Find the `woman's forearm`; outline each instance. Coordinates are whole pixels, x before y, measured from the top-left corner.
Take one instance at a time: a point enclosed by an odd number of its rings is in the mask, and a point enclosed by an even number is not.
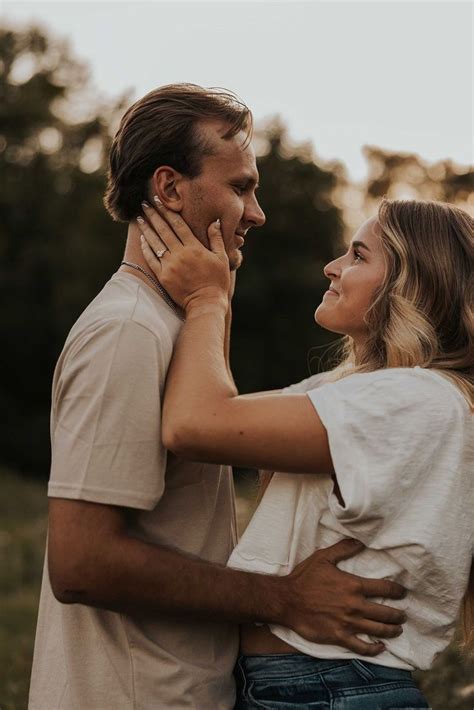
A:
[[[229,305],[225,320],[225,328],[224,351],[224,355],[226,367],[229,377],[235,388],[235,382],[232,374],[230,362],[230,342],[231,334],[232,312],[231,304],[229,302]]]
[[[205,407],[206,418],[218,415],[218,405],[224,401],[235,397],[238,393],[228,368],[226,353],[229,349],[226,340],[228,333],[228,323],[227,319],[228,303],[223,299],[197,304],[188,310],[186,319],[175,347],[171,364],[168,372],[163,414],[163,441],[172,450],[176,444],[176,438],[190,427],[194,428],[200,412]]]
[[[196,302],[187,312],[187,319],[176,344],[171,365],[168,373],[163,413],[162,439],[166,447],[182,458],[193,460],[298,473],[330,473],[333,469],[326,432],[309,399],[304,395],[265,395],[248,398],[240,397],[227,370],[224,348],[226,325],[227,299]]]

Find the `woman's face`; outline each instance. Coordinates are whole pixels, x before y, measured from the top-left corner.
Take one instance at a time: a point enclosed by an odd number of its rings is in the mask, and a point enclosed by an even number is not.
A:
[[[377,220],[374,216],[362,224],[356,233],[346,253],[324,267],[324,274],[330,281],[330,285],[315,313],[315,319],[318,324],[331,331],[350,336],[357,342],[363,342],[367,335],[367,327],[364,321],[365,316],[374,299],[376,290],[383,282],[385,275],[385,261],[382,248]]]

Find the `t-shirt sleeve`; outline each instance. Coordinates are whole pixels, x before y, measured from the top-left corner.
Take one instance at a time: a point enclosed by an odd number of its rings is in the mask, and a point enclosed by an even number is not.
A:
[[[282,394],[305,394],[309,391],[314,389],[320,386],[324,381],[324,377],[326,373],[317,373],[297,383],[288,386],[282,389]]]
[[[69,345],[59,362],[53,386],[53,404],[51,429],[52,449],[52,463],[48,495],[151,510],[163,494],[166,451],[161,442],[161,398],[166,370],[166,364],[158,338],[143,326],[131,320],[110,320],[101,324],[92,332],[86,333]]]
[[[459,428],[461,417],[457,395],[451,395],[443,384],[429,382],[427,378],[408,373],[379,372],[352,375],[307,393],[327,431],[331,455],[337,480],[344,504],[333,494],[328,501],[333,514],[353,531],[368,534],[368,539],[377,532],[382,524],[394,520],[400,512],[400,506],[409,506],[419,490],[444,484],[430,479],[433,463],[446,447],[447,438],[452,437]]]

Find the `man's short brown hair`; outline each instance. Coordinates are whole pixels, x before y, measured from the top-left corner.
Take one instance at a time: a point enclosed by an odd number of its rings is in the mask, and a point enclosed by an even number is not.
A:
[[[149,93],[132,105],[123,116],[111,148],[109,162],[108,183],[104,201],[106,208],[114,220],[129,222],[141,212],[141,202],[148,197],[148,183],[155,170],[162,165],[168,165],[191,179],[201,173],[203,157],[212,153],[210,148],[200,136],[196,126],[204,120],[218,120],[229,127],[223,137],[227,139],[244,130],[249,140],[252,128],[252,115],[247,106],[231,92],[223,89],[208,89],[192,84],[182,83],[163,86]]]

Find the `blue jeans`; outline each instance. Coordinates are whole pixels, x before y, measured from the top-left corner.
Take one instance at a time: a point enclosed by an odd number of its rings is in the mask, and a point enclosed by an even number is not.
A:
[[[429,708],[427,702],[415,684],[409,671],[386,667],[358,660],[321,660],[302,654],[275,654],[265,655],[240,656],[236,667],[237,697],[235,710],[267,709],[274,710],[306,709],[311,710],[391,710],[419,708]]]

